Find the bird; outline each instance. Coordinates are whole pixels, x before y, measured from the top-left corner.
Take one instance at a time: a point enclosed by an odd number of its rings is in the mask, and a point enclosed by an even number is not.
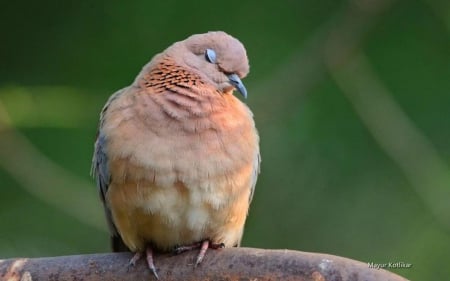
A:
[[[247,90],[242,81],[249,72],[249,63],[245,47],[239,40],[222,31],[214,31],[190,36],[184,40],[174,43],[162,52],[156,55],[144,66],[131,85],[117,91],[107,101],[101,112],[94,149],[91,172],[96,181],[111,235],[112,251],[133,251],[129,265],[133,265],[145,255],[147,265],[158,280],[158,276],[154,261],[154,252],[180,252],[199,249],[195,267],[200,264],[209,248],[238,247],[241,241],[250,204],[252,200],[261,162],[258,134],[252,112],[246,104],[234,95],[235,90],[247,99]]]

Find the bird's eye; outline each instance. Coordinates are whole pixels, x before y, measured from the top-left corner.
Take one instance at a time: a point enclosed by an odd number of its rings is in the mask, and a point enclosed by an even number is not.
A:
[[[206,49],[205,54],[205,58],[208,62],[212,63],[216,63],[216,54],[214,50],[210,49]]]

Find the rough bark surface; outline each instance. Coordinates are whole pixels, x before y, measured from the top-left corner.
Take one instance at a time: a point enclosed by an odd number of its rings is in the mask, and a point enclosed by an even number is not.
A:
[[[407,279],[385,270],[371,268],[365,263],[332,255],[302,252],[290,250],[271,250],[248,248],[227,248],[229,249],[210,250],[201,265],[195,268],[193,264],[198,251],[192,251],[175,256],[166,254],[155,256],[155,263],[161,280],[259,280],[312,280],[316,281],[335,280],[362,280],[369,281],[373,280],[398,281]],[[135,267],[128,267],[128,262],[132,255],[131,253],[109,253],[41,258],[17,258],[0,260],[0,280],[34,281],[49,280],[55,281],[62,280],[92,281],[97,280],[156,280],[148,269],[143,259],[138,262]]]

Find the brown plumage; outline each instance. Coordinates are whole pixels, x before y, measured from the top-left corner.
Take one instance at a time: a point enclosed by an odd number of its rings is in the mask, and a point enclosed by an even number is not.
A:
[[[163,52],[157,55],[145,66],[132,85],[113,94],[102,111],[93,160],[93,172],[100,190],[116,250],[120,249],[123,242],[128,249],[137,253],[147,252],[150,267],[153,267],[152,250],[156,249],[164,251],[173,250],[176,246],[186,249],[193,245],[202,247],[197,264],[201,261],[207,248],[222,245],[226,247],[239,246],[245,221],[259,170],[259,141],[251,110],[231,93],[236,89],[246,96],[246,91],[240,79],[247,75],[249,67],[245,49],[239,41],[223,32],[211,32],[204,34],[194,35],[183,41],[175,43]]]

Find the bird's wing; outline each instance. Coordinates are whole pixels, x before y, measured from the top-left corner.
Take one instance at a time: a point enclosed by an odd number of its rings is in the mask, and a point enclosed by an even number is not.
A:
[[[256,184],[258,175],[259,175],[260,171],[261,155],[260,157],[259,146],[258,149],[254,159],[253,166],[253,170],[251,186],[251,191],[249,199],[249,204],[252,201]]]
[[[108,226],[111,234],[111,244],[113,251],[117,252],[124,251],[128,251],[128,249],[123,242],[112,219],[111,211],[106,202],[106,195],[110,182],[110,173],[108,165],[108,159],[106,150],[107,140],[105,136],[102,132],[102,129],[104,121],[104,117],[111,103],[127,89],[125,88],[118,91],[110,97],[101,112],[99,126],[97,134],[97,138],[95,144],[93,158],[92,160],[91,173],[95,180],[98,188],[99,194],[103,204]]]

